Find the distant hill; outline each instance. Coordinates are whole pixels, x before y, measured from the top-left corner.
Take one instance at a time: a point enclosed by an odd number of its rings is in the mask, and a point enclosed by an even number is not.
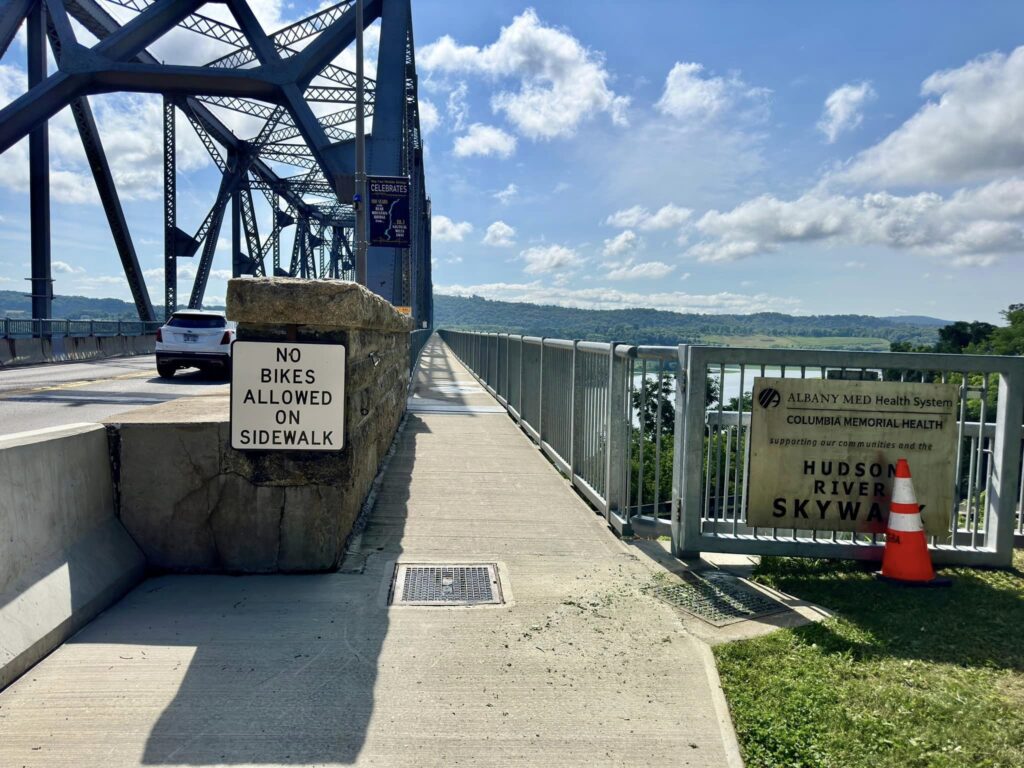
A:
[[[100,320],[113,319],[138,320],[135,304],[112,298],[101,299],[77,296],[54,296],[52,317],[59,319],[95,319]],[[31,300],[24,292],[0,290],[0,317],[31,317]]]
[[[138,314],[134,303],[112,298],[96,298],[77,296],[54,296],[52,316],[56,319],[129,320],[138,320]],[[24,292],[0,290],[0,317],[23,318],[31,317],[31,300]],[[158,317],[162,317],[162,306],[155,306]],[[207,309],[223,309],[223,307],[208,306]]]
[[[480,297],[461,297],[438,294],[434,297],[436,327],[591,340],[614,340],[626,343],[657,344],[697,343],[792,347],[794,338],[819,339],[809,347],[833,346],[849,349],[886,349],[890,341],[906,341],[916,344],[934,344],[938,339],[937,330],[949,321],[923,316],[878,317],[859,315],[794,316],[778,313],[759,313],[740,315],[686,314],[649,309],[593,310],[487,300]],[[117,299],[101,299],[77,296],[54,296],[53,317],[61,319],[138,319],[134,304]],[[31,301],[23,292],[0,290],[0,317],[30,317]]]
[[[933,317],[917,315],[904,315],[902,316],[892,316],[880,318],[898,324],[905,324],[939,328],[951,324],[953,321],[939,319]]]
[[[436,327],[591,340],[614,340],[629,343],[656,344],[699,343],[723,343],[722,337],[806,337],[843,339],[842,347],[878,348],[877,340],[906,341],[916,344],[933,344],[938,340],[937,329],[948,322],[940,319],[927,317],[877,317],[862,315],[793,316],[780,313],[759,313],[736,315],[686,314],[650,309],[593,310],[487,300],[480,297],[464,297],[434,294],[435,322]],[[850,343],[850,337],[876,340],[872,343]]]

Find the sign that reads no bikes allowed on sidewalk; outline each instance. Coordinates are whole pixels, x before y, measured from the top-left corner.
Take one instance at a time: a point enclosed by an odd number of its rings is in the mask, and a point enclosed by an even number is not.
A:
[[[901,457],[909,461],[926,531],[940,537],[948,536],[956,476],[959,388],[957,384],[943,384],[772,378],[757,378],[754,385],[750,433],[748,526],[883,533],[888,515],[896,464]]]
[[[340,345],[283,342],[235,341],[232,347],[232,372],[230,402],[231,447],[240,450],[304,451],[339,451],[343,448],[344,432],[345,347]]]

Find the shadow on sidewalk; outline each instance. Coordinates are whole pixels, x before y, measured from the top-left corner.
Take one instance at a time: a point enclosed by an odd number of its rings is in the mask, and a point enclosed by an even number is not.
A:
[[[370,522],[376,532],[386,532],[385,541],[374,542],[364,572],[236,577],[207,575],[155,577],[143,583],[121,603],[75,637],[71,643],[122,646],[114,652],[128,663],[104,674],[129,674],[137,679],[125,688],[138,688],[138,677],[152,677],[152,688],[171,685],[182,654],[167,647],[184,646],[195,648],[179,686],[149,732],[141,762],[146,765],[314,765],[354,763],[362,751],[376,706],[375,696],[381,653],[390,629],[386,598],[391,575],[386,566],[400,555],[416,444],[425,427],[411,415],[388,470]]]

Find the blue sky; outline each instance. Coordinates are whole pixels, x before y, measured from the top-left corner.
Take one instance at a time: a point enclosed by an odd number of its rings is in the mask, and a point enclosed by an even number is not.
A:
[[[589,307],[651,306],[676,311],[913,314],[994,321],[1009,303],[1021,301],[1024,193],[1024,5],[1009,2],[787,3],[739,2],[462,2],[413,0],[428,179],[434,214],[435,288],[442,292]],[[128,297],[102,216],[58,117],[54,214],[56,292]],[[155,296],[160,294],[159,134],[143,130],[159,103],[145,97],[104,97],[93,101],[120,180],[128,190],[128,217]],[[14,148],[0,162],[0,288],[19,288],[27,274],[27,193]],[[185,142],[179,153],[181,218],[197,225],[214,195],[216,178],[200,147]],[[0,87],[4,100],[18,93],[24,52],[16,43],[1,64]],[[305,14],[308,7],[263,0],[255,4],[267,28]],[[230,261],[222,247],[208,294],[221,297]],[[160,54],[170,60],[181,41],[167,40]]]

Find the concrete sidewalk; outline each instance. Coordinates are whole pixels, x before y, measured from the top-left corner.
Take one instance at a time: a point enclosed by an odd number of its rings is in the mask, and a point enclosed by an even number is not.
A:
[[[356,554],[347,561],[348,573],[301,576],[174,576],[148,580],[0,696],[0,766],[336,766],[735,766],[739,761],[708,648],[684,631],[675,612],[639,591],[651,582],[656,566],[617,540],[436,337],[425,348],[406,423]],[[507,605],[475,608],[393,607],[385,605],[395,562],[498,563]]]

